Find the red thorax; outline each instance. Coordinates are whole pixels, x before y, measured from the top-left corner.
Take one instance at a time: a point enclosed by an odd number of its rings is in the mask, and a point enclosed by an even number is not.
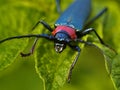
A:
[[[64,31],[72,38],[70,39],[76,39],[77,37],[75,30],[75,29],[72,28],[67,26],[58,26],[54,29],[56,30],[53,30],[52,35],[54,35],[59,32]]]

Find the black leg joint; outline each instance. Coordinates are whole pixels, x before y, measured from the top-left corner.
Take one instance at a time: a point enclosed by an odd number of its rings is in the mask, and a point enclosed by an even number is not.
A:
[[[39,21],[38,21],[32,29],[33,30],[39,25],[37,24],[41,24],[40,23],[47,29],[51,32],[54,30],[50,27],[51,26],[42,20],[41,20]]]

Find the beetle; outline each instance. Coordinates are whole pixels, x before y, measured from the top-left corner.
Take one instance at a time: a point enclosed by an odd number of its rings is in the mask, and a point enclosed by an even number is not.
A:
[[[36,44],[39,38],[44,38],[54,42],[55,51],[58,53],[61,53],[66,47],[67,46],[71,47],[71,49],[72,49],[78,52],[78,53],[75,58],[72,64],[71,65],[68,76],[68,81],[69,83],[71,78],[72,72],[72,71],[77,61],[80,54],[81,49],[80,48],[78,45],[79,44],[72,44],[76,42],[81,43],[83,43],[89,45],[95,45],[91,43],[83,40],[81,38],[86,35],[92,32],[94,32],[98,39],[99,39],[100,43],[108,47],[109,47],[108,45],[103,42],[105,41],[103,41],[95,30],[94,28],[87,28],[88,26],[102,15],[107,11],[107,9],[106,7],[100,11],[97,15],[88,21],[89,15],[90,17],[91,7],[91,0],[76,0],[64,11],[55,23],[54,25],[55,27],[56,28],[52,29],[49,24],[42,20],[38,21],[33,28],[34,29],[39,25],[37,24],[42,24],[45,28],[51,32],[51,35],[45,34],[41,34],[25,35],[9,37],[5,39],[1,40],[0,39],[0,43],[2,43],[6,41],[14,39],[27,38],[34,37],[36,38],[34,43],[29,53],[21,53],[21,54],[23,57],[31,55],[33,52]],[[59,2],[59,0],[57,0],[57,5]],[[60,8],[58,7],[59,12],[60,12]]]

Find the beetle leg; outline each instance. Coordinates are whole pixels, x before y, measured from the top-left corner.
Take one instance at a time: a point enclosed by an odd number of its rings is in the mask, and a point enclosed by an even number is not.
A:
[[[80,54],[81,49],[77,46],[70,46],[71,48],[77,51],[78,51],[78,53],[73,62],[70,68],[68,76],[68,82],[69,84],[71,79],[72,73],[72,69],[73,71],[74,67],[78,60],[78,58]]]
[[[98,38],[101,43],[101,44],[105,45],[104,41],[103,41],[95,30],[94,28],[89,28],[85,30],[80,34],[83,36],[88,34],[92,32],[96,33],[95,34]]]
[[[80,34],[83,36],[92,32],[96,33],[95,34],[98,38],[100,42],[100,43],[114,51],[116,54],[117,52],[115,50],[104,42],[95,30],[96,29],[90,28],[89,28],[85,30]]]
[[[22,57],[31,56],[29,55],[33,54],[36,44],[39,38],[40,37],[37,37],[34,42],[32,46],[32,48],[31,48],[29,53],[25,53],[25,54],[21,52],[22,53],[20,53]],[[45,38],[53,41],[55,40],[56,39],[50,36],[45,36],[47,35],[43,36],[45,35],[42,36],[47,37]]]
[[[54,30],[50,27],[51,26],[42,20],[39,21],[38,21],[32,29],[33,30],[39,25],[37,24],[41,24],[47,29],[51,32]]]
[[[20,53],[22,57],[31,56],[29,55],[33,54],[36,44],[39,38],[36,38],[32,46],[32,48],[31,48],[29,53],[21,53],[23,52]]]
[[[51,32],[52,32],[52,28],[45,22],[43,20],[39,20],[41,21],[38,21],[32,29],[33,30],[39,25],[37,24],[41,24],[40,23]],[[22,53],[20,53],[22,57],[29,56],[30,56],[32,53],[33,55],[34,49],[38,40],[38,38],[36,38],[30,51],[30,52],[25,54],[21,52]]]
[[[61,13],[61,9],[60,6],[61,0],[56,0],[56,4],[57,10],[60,14]]]
[[[102,15],[106,12],[107,12],[108,8],[105,8],[102,10],[94,17],[89,21],[87,23],[85,26],[86,29],[90,24],[91,24]]]

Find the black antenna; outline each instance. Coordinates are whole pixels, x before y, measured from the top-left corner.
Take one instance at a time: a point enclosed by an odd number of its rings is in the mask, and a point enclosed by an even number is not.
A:
[[[2,43],[6,41],[14,39],[27,38],[35,37],[39,38],[43,38],[54,41],[55,40],[57,39],[53,37],[55,36],[53,36],[45,34],[34,34],[32,35],[28,35],[16,36],[5,38],[7,39],[0,40],[0,43]]]

